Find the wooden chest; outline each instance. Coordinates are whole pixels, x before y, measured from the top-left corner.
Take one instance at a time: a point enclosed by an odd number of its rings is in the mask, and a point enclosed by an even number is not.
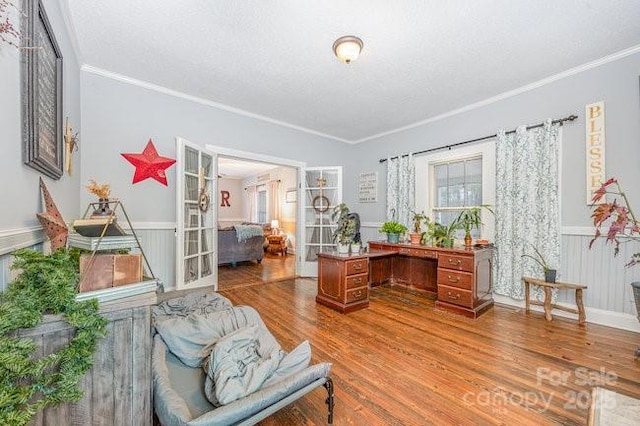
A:
[[[318,253],[318,293],[316,297],[316,302],[341,312],[346,313],[368,307],[369,303],[368,292],[369,266],[369,260],[366,256],[356,255],[343,255],[323,253]]]
[[[79,292],[85,292],[134,283],[142,281],[142,258],[141,254],[95,254],[92,259],[90,254],[83,254],[80,258],[80,275],[81,279],[79,287]]]

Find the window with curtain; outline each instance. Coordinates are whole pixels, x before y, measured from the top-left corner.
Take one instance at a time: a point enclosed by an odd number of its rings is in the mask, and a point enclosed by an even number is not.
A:
[[[477,156],[472,158],[456,159],[430,165],[432,175],[430,191],[433,199],[430,217],[437,222],[448,225],[458,216],[463,209],[474,207],[479,207],[483,204],[482,195],[482,156]],[[472,238],[479,238],[479,230],[473,230]]]
[[[264,186],[258,190],[256,194],[257,198],[257,219],[258,223],[267,223],[267,192]]]

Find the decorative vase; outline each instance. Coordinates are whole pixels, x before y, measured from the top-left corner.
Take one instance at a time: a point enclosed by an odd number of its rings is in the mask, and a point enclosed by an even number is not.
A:
[[[100,198],[98,202],[98,207],[93,211],[92,216],[108,216],[112,214],[114,212],[110,209],[109,204],[109,199],[105,198]]]
[[[350,245],[348,244],[337,243],[337,250],[339,254],[347,254],[349,253]]]
[[[631,283],[633,290],[635,302],[637,313],[637,317],[640,322],[640,281],[636,281]],[[640,347],[636,349],[635,353],[635,357],[636,359],[640,359]]]
[[[399,242],[400,234],[398,233],[387,233],[387,242],[390,243],[397,243]]]
[[[549,283],[555,283],[556,281],[556,272],[558,272],[554,269],[550,269],[545,271],[545,281]]]
[[[466,248],[470,248],[472,245],[472,239],[471,235],[465,235],[464,239],[464,243]]]
[[[413,233],[409,235],[411,244],[420,244],[421,242],[422,234],[418,233]]]
[[[354,254],[359,254],[361,249],[361,244],[359,243],[351,243],[350,248],[351,253]]]

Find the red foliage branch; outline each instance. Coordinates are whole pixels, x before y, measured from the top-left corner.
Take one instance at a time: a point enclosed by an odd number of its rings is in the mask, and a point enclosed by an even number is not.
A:
[[[19,40],[20,34],[19,30],[14,27],[12,23],[9,19],[8,13],[8,9],[12,7],[18,10],[16,6],[9,0],[0,0],[0,42],[4,42],[15,47],[19,47],[16,40]]]
[[[614,256],[619,253],[619,247],[621,242],[640,241],[640,223],[636,218],[630,206],[626,195],[618,182],[615,178],[610,178],[595,192],[592,199],[593,203],[592,217],[595,228],[595,233],[593,238],[588,245],[590,249],[598,238],[603,237],[603,227],[608,225],[608,229],[605,242],[614,244]],[[640,262],[640,253],[634,253],[627,266],[632,266]],[[610,202],[599,202],[608,194],[616,195],[621,197],[621,203],[616,197]]]

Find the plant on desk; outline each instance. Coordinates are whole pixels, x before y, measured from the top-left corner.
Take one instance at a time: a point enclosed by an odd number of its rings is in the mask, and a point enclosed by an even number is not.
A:
[[[337,227],[333,234],[333,241],[337,246],[339,253],[349,253],[350,246],[354,241],[356,233],[356,222],[350,215],[350,211],[348,207],[344,202],[334,207],[332,214],[332,218],[336,223]]]
[[[437,222],[434,223],[432,228],[430,237],[434,245],[441,247],[449,247],[449,248],[453,246],[455,232],[460,228],[458,221],[454,220],[451,224],[447,225],[442,224]]]
[[[400,235],[401,234],[407,231],[407,227],[399,222],[393,221],[385,221],[379,231],[381,233],[387,233],[387,242],[392,243],[398,243]]]
[[[410,240],[412,244],[420,244],[422,240],[423,236],[422,227],[421,227],[423,220],[428,227],[430,223],[430,218],[423,213],[425,212],[416,213],[418,212],[413,212],[413,219],[412,217],[413,225],[413,233],[409,234]]]
[[[557,271],[554,269],[550,268],[547,262],[544,257],[536,247],[532,246],[534,251],[534,255],[524,254],[520,257],[525,258],[529,258],[533,260],[542,267],[545,277],[545,281],[551,283],[555,283]]]
[[[462,210],[460,214],[455,221],[457,222],[460,229],[464,230],[465,234],[464,241],[466,247],[471,247],[472,241],[471,232],[475,229],[479,229],[483,223],[481,219],[481,209],[484,208],[493,214],[493,211],[489,205],[483,205],[479,207],[474,207]]]

